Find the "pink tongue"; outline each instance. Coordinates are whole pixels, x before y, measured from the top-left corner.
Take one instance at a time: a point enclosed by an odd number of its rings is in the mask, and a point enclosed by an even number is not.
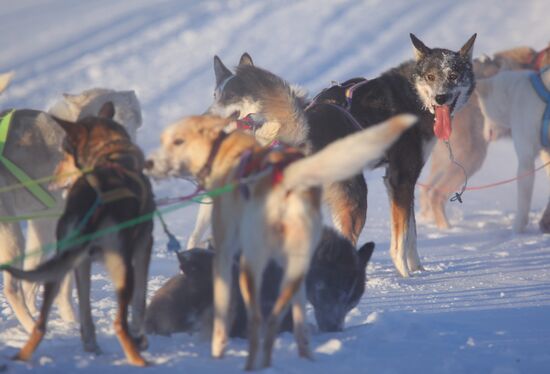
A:
[[[451,119],[449,107],[448,105],[443,105],[439,106],[435,106],[435,115],[434,130],[435,136],[439,139],[448,141],[450,137],[451,133]]]

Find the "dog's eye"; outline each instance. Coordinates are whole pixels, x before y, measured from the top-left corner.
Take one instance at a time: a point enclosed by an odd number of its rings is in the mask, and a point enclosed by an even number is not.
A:
[[[435,81],[435,75],[433,74],[427,74],[426,77],[427,80],[431,81]]]
[[[176,139],[173,141],[173,145],[178,146],[184,143],[184,140],[182,139]]]
[[[452,81],[455,81],[458,77],[456,73],[451,73],[448,75],[448,79]]]

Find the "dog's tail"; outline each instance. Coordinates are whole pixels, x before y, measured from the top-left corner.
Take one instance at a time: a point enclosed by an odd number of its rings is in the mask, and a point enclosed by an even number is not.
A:
[[[14,75],[14,73],[13,71],[11,72],[0,74],[0,93],[1,93],[6,89]]]
[[[9,266],[4,267],[0,269],[8,272],[17,279],[21,279],[26,281],[43,283],[56,281],[61,279],[70,271],[80,264],[85,258],[89,256],[88,250],[89,250],[88,246],[82,244],[82,246],[74,249],[66,250],[49,260],[41,264],[35,269],[27,271]]]
[[[399,137],[402,133],[417,121],[417,117],[409,114],[402,114],[391,118],[386,121],[335,141],[313,155],[290,164],[284,171],[283,182],[285,187],[289,190],[299,187],[311,187],[336,182],[347,179],[359,173],[370,163],[382,157],[387,148],[391,146]]]

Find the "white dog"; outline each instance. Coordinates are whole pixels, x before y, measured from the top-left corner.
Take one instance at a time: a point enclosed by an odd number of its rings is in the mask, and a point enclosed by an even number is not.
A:
[[[548,133],[542,131],[543,116],[549,103],[544,101],[535,90],[531,81],[532,74],[539,74],[528,71],[503,71],[491,78],[477,81],[477,89],[480,106],[485,118],[484,127],[484,137],[490,141],[505,135],[511,134],[518,159],[518,176],[522,176],[517,182],[518,187],[517,210],[513,225],[514,232],[523,232],[528,223],[528,216],[531,203],[534,180],[534,165],[536,157],[539,153],[544,163],[550,162],[550,147],[543,147],[543,143],[549,144]],[[550,68],[540,72],[540,77],[547,93],[550,97]],[[548,205],[539,226],[543,232],[550,232],[550,223],[547,218],[550,214]],[[547,172],[550,176],[550,166],[546,166]]]
[[[48,113],[34,110],[23,109],[14,111],[12,115],[10,130],[3,154],[33,179],[53,175],[62,158],[61,145],[63,138],[63,132]],[[92,89],[76,95],[65,94],[62,100],[52,107],[51,114],[72,122],[89,115],[96,115],[105,102],[113,102],[118,116],[114,118],[126,127],[133,140],[136,136],[136,131],[141,125],[141,112],[139,103],[133,91],[116,91],[104,89]],[[0,240],[4,243],[0,255],[0,264],[12,261],[30,250],[35,250],[55,240],[56,217],[28,220],[26,241],[19,223],[0,222]],[[4,271],[4,293],[18,320],[29,333],[34,325],[32,314],[36,313],[35,301],[37,288],[34,284],[26,283],[21,287],[19,282],[8,273]],[[0,193],[0,216],[14,216],[37,213],[44,209],[44,205],[32,194],[22,188]],[[57,299],[61,317],[67,321],[75,321],[69,278],[64,283]],[[65,204],[60,191],[54,190],[50,192],[52,210],[62,212]],[[5,186],[20,182],[3,166],[0,170],[0,185]],[[25,258],[24,268],[35,268],[44,256],[30,255]],[[9,75],[0,76],[0,88],[7,85]],[[68,185],[68,181],[56,181],[58,185]],[[48,188],[47,183],[40,185],[45,192]],[[21,265],[21,261],[17,260],[12,264],[17,266]],[[77,174],[72,174],[71,178],[76,178]]]

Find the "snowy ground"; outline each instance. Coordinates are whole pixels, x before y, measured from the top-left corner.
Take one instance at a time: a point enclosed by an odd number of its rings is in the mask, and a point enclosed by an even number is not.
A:
[[[243,51],[249,51],[256,63],[314,92],[332,81],[360,75],[373,76],[411,56],[408,32],[414,32],[430,46],[460,47],[473,32],[478,33],[474,54],[487,53],[518,45],[529,45],[540,50],[550,40],[550,3],[544,0],[522,1],[380,1],[186,1],[104,0],[88,1],[56,0],[17,0],[0,6],[0,70],[17,70],[13,84],[0,99],[0,107],[46,108],[62,92],[75,92],[95,86],[136,90],[142,103],[145,124],[139,135],[139,143],[149,152],[157,143],[160,129],[181,116],[203,111],[211,100],[213,84],[212,57],[218,53],[229,66],[235,64]],[[314,363],[298,359],[292,336],[286,333],[277,341],[273,372],[349,373],[353,372],[392,373],[410,372],[447,373],[549,373],[550,369],[550,236],[539,234],[536,223],[548,199],[547,179],[539,174],[533,200],[532,221],[527,234],[513,235],[510,230],[515,202],[515,185],[466,194],[464,204],[448,207],[455,227],[445,233],[425,224],[418,225],[419,251],[428,271],[408,279],[397,278],[388,254],[389,241],[388,206],[379,170],[368,174],[370,199],[367,226],[360,240],[376,240],[377,248],[368,272],[367,290],[358,307],[350,314],[345,332],[330,334],[313,333]],[[62,324],[54,312],[48,336],[29,364],[11,363],[7,359],[28,337],[15,321],[3,295],[0,295],[0,372],[5,362],[7,372],[124,372],[129,370],[111,327],[114,311],[113,289],[99,266],[94,277],[93,307],[103,356],[94,357],[81,351],[77,325]],[[247,346],[244,340],[231,341],[227,357],[222,362],[210,359],[207,339],[179,333],[171,338],[152,337],[146,357],[153,363],[150,372],[241,372]],[[514,176],[516,160],[510,143],[505,141],[493,145],[484,169],[471,180],[471,186]],[[166,239],[157,227],[150,293],[177,271],[173,256],[164,250]],[[166,216],[184,242],[194,221],[195,206]],[[157,185],[157,196],[167,196],[191,187],[174,182]]]

